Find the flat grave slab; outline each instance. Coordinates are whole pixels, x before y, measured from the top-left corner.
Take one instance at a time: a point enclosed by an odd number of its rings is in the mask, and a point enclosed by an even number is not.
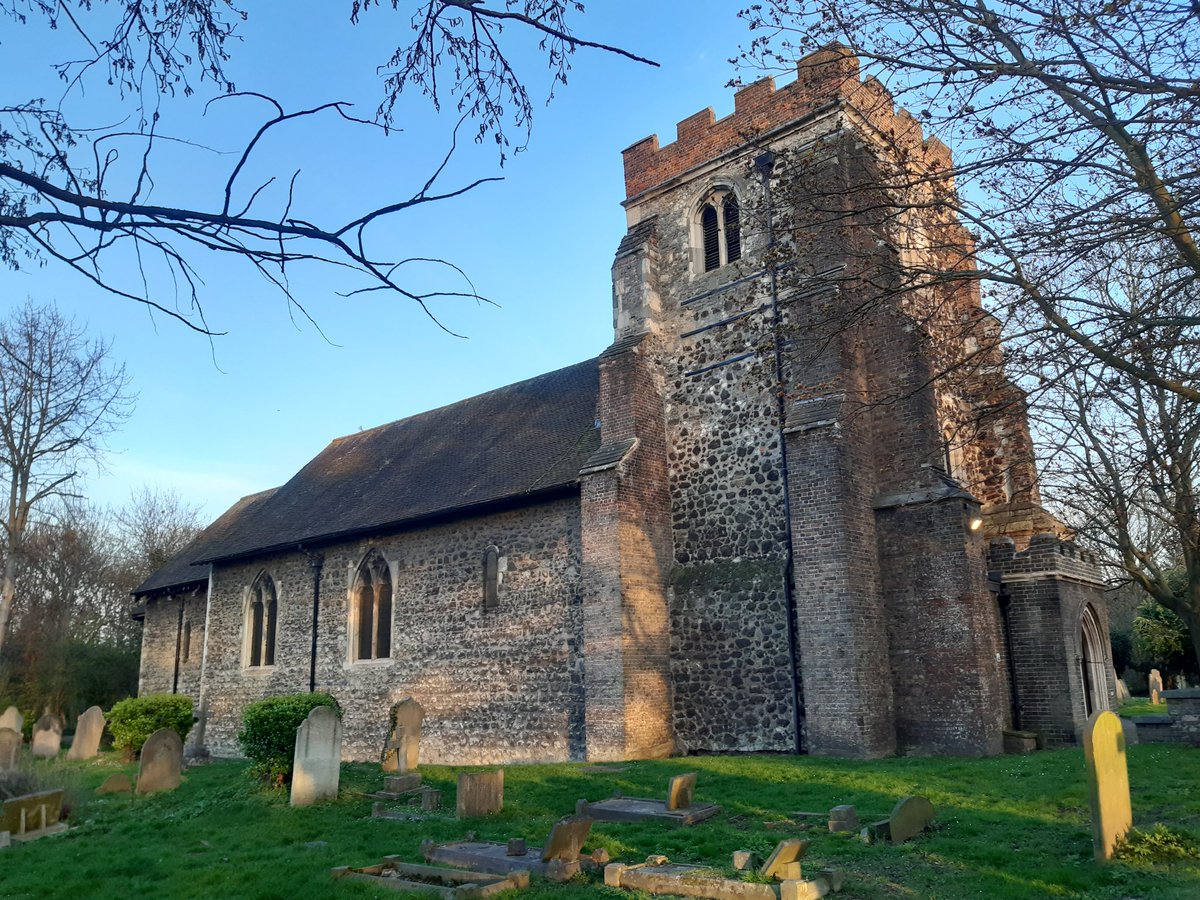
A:
[[[336,879],[345,878],[369,882],[376,887],[403,892],[427,893],[451,900],[464,900],[488,897],[503,891],[528,887],[529,875],[527,871],[514,872],[507,875],[488,874],[430,866],[403,863],[397,857],[389,856],[377,865],[358,868],[344,866],[331,869],[331,876]]]
[[[692,825],[710,818],[721,811],[721,806],[713,804],[701,804],[669,811],[667,802],[663,800],[617,796],[608,799],[594,802],[579,800],[576,807],[576,814],[588,816],[596,820],[623,823],[633,823],[645,821],[661,821],[676,825]]]
[[[599,850],[590,856],[581,856],[581,849],[590,830],[592,820],[582,817],[569,817],[556,823],[541,851],[528,852],[523,840],[513,840],[506,843],[473,841],[450,842],[441,845],[428,840],[421,844],[421,855],[431,863],[464,868],[479,872],[508,873],[524,869],[555,882],[566,882],[582,869],[591,870],[608,862],[607,851]]]
[[[842,882],[840,875],[831,871],[809,880],[791,879],[775,884],[726,878],[711,867],[671,863],[665,856],[650,856],[644,864],[632,865],[613,863],[605,867],[605,886],[642,891],[650,894],[707,898],[711,900],[805,900],[822,897],[831,892],[840,890]]]

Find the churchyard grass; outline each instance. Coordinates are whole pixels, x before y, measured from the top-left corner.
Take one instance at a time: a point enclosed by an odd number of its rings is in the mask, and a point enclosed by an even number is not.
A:
[[[417,862],[420,840],[454,841],[473,831],[483,840],[525,839],[534,853],[555,820],[573,812],[576,799],[600,800],[616,791],[632,796],[664,797],[671,775],[697,771],[696,801],[721,803],[722,814],[698,826],[674,829],[664,825],[595,823],[586,850],[603,845],[615,859],[638,862],[651,853],[728,870],[733,850],[750,849],[764,859],[778,840],[795,836],[812,838],[807,863],[835,866],[848,874],[843,898],[1007,897],[1190,898],[1200,897],[1200,860],[1170,863],[1116,861],[1102,867],[1093,861],[1084,763],[1081,751],[1065,750],[989,759],[903,758],[868,762],[768,755],[693,758],[634,763],[619,773],[588,773],[582,764],[505,767],[505,810],[491,818],[460,822],[454,819],[454,787],[459,767],[423,767],[425,782],[444,791],[444,810],[415,823],[371,818],[369,793],[383,785],[378,766],[344,765],[339,801],[291,809],[286,793],[261,787],[246,776],[246,763],[220,762],[189,769],[179,790],[145,797],[94,797],[92,791],[113,771],[135,772],[111,754],[89,763],[54,762],[73,777],[77,798],[71,832],[0,851],[0,896],[8,900],[30,897],[283,898],[398,896],[365,884],[330,880],[330,867],[371,865],[389,853]],[[1200,839],[1200,750],[1148,744],[1128,750],[1135,826],[1145,829],[1162,822],[1194,841]],[[812,819],[794,816],[801,811],[823,813],[836,804],[854,803],[863,823],[887,816],[898,797],[911,793],[926,794],[937,808],[936,829],[902,846],[866,846],[850,835],[829,835],[823,815]],[[529,898],[623,896],[595,876],[562,886],[534,882]]]
[[[1122,703],[1117,711],[1120,716],[1128,718],[1145,715],[1163,715],[1167,713],[1167,708],[1165,704],[1153,705],[1149,697],[1133,697]]]

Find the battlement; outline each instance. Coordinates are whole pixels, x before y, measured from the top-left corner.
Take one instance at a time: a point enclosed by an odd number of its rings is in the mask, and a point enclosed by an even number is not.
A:
[[[1017,552],[1015,542],[1009,537],[994,538],[989,545],[989,569],[1004,571],[1006,578],[1047,574],[1053,574],[1103,584],[1099,568],[1100,560],[1096,554],[1081,547],[1073,541],[1064,540],[1050,532],[1033,535],[1027,548]]]
[[[897,110],[890,92],[876,78],[859,79],[859,62],[849,49],[839,44],[831,44],[797,61],[797,79],[779,90],[770,76],[739,89],[734,96],[735,112],[717,121],[711,106],[679,122],[675,143],[660,147],[657,134],[639,141],[623,151],[627,197],[631,198],[694,167],[745,144],[749,139],[804,117],[836,101],[853,108],[897,147],[907,158],[931,171],[949,171],[952,165],[950,149],[936,138],[924,139],[921,126],[905,109]]]

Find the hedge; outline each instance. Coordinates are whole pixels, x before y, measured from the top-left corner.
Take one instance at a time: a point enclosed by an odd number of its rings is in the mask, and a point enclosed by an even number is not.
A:
[[[113,748],[125,751],[130,757],[138,753],[147,739],[156,731],[162,728],[170,728],[176,731],[184,741],[194,722],[192,699],[187,696],[175,694],[154,694],[135,698],[130,698],[117,702],[107,714],[107,727],[113,737]]]
[[[252,775],[269,780],[272,784],[282,784],[291,780],[296,730],[306,718],[311,710],[319,706],[330,706],[341,718],[342,710],[334,697],[320,692],[275,696],[248,705],[243,712],[243,728],[237,736],[243,754],[255,764],[249,769]]]

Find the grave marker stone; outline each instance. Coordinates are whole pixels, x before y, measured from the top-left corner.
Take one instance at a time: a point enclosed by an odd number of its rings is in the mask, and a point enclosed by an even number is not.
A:
[[[829,813],[828,828],[831,833],[849,832],[853,833],[859,830],[859,820],[854,805],[840,805],[832,808]]]
[[[138,795],[177,788],[181,782],[181,774],[183,743],[177,732],[169,728],[162,728],[151,735],[143,745],[136,789]]]
[[[23,716],[15,706],[9,706],[2,715],[0,713],[0,728],[8,728],[20,734],[22,733],[24,721]]]
[[[582,847],[588,837],[593,819],[585,816],[571,816],[558,821],[553,827],[544,845],[541,858],[544,863],[553,860],[575,861],[579,858]]]
[[[770,856],[760,869],[759,874],[764,877],[771,878],[779,876],[789,864],[797,862],[806,852],[810,842],[802,839],[786,839],[779,842]],[[799,877],[798,874],[792,877]]]
[[[1094,853],[1098,861],[1110,859],[1117,844],[1129,830],[1132,824],[1132,818],[1124,733],[1118,716],[1107,710],[1092,714],[1084,733],[1084,748],[1087,765],[1092,814]]]
[[[33,729],[31,744],[31,752],[34,757],[41,758],[52,758],[58,755],[61,748],[62,724],[57,716],[48,713],[39,718]]]
[[[692,806],[697,776],[695,772],[672,777],[669,784],[666,810],[671,811],[690,808]]]
[[[1162,703],[1161,695],[1164,688],[1160,671],[1157,669],[1152,669],[1148,679],[1148,686],[1150,699],[1152,704],[1157,705]]]
[[[391,718],[393,724],[383,754],[382,767],[385,772],[407,772],[417,769],[419,764],[419,750],[424,712],[420,704],[413,697],[408,697],[393,706]]]
[[[18,761],[23,739],[21,733],[7,727],[0,727],[0,771],[15,769]]]
[[[297,727],[290,798],[290,806],[307,806],[322,801],[337,799],[340,774],[342,731],[342,725],[335,711],[330,706],[317,706],[311,710],[306,719]]]
[[[59,789],[20,796],[5,801],[0,809],[0,831],[10,832],[14,840],[30,839],[65,830],[67,825],[60,823],[62,806],[63,790]]]
[[[75,734],[70,748],[67,754],[68,760],[86,760],[95,757],[98,751],[106,720],[102,709],[98,706],[93,706],[79,716],[76,726]]]
[[[1118,703],[1123,702],[1130,699],[1132,695],[1128,686],[1123,677],[1116,680],[1116,699]]]
[[[131,793],[133,789],[133,785],[128,776],[123,773],[117,773],[108,777],[96,790],[96,794],[126,794]]]
[[[889,837],[892,843],[900,843],[918,835],[931,824],[935,816],[934,808],[928,799],[922,796],[908,796],[900,800],[894,808],[889,820]]]
[[[457,815],[459,819],[493,814],[503,810],[504,770],[499,769],[490,772],[468,773],[460,773],[458,777],[457,790]]]

